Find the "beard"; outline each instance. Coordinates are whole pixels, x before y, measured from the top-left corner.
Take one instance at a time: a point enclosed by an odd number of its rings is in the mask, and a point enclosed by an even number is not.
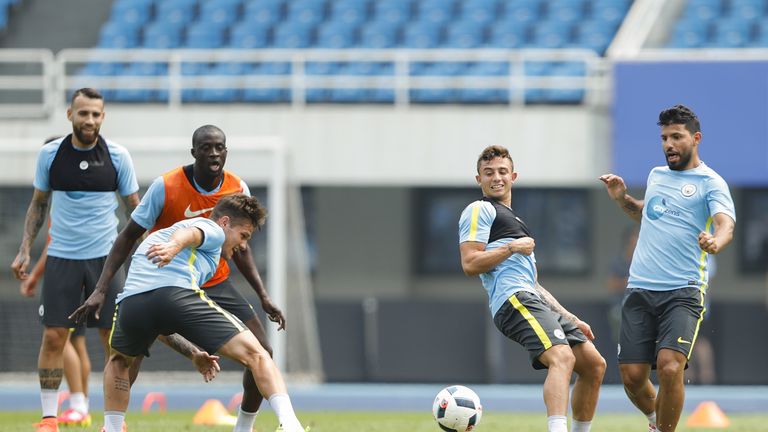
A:
[[[675,162],[670,162],[668,158],[666,158],[667,155],[665,154],[665,158],[667,162],[669,169],[674,170],[682,170],[688,165],[690,161],[693,153],[689,151],[685,153],[678,153],[678,160]]]
[[[96,142],[98,138],[99,134],[99,129],[97,128],[92,131],[94,132],[89,132],[88,135],[81,129],[83,128],[73,128],[73,133],[82,144],[86,145],[90,145]],[[87,136],[92,134],[92,138]]]

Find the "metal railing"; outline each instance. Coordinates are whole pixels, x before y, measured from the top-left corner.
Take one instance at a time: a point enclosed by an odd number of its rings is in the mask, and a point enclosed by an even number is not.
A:
[[[298,107],[307,104],[307,89],[363,89],[386,90],[393,92],[392,104],[404,107],[412,103],[412,90],[433,89],[494,89],[504,94],[503,103],[517,105],[526,103],[526,89],[550,89],[584,90],[583,102],[589,104],[605,103],[608,84],[606,61],[589,50],[574,49],[554,50],[363,50],[355,49],[333,50],[132,50],[65,49],[54,55],[48,50],[0,50],[0,68],[6,63],[23,61],[40,64],[41,73],[23,76],[7,75],[0,76],[0,95],[21,88],[33,88],[45,94],[34,112],[50,112],[52,101],[57,104],[66,103],[66,96],[74,89],[87,86],[106,91],[128,89],[168,92],[164,99],[170,106],[177,107],[184,103],[182,96],[185,90],[216,89],[283,89],[288,91],[290,103]],[[285,74],[263,73],[256,70],[240,75],[185,74],[182,65],[191,63],[206,64],[238,63],[255,65],[267,63],[281,63],[291,65]],[[504,65],[505,73],[496,74],[428,75],[411,73],[416,65],[437,63],[498,63]],[[375,74],[313,74],[307,67],[313,63],[366,63],[388,64],[391,72]],[[88,63],[123,65],[137,63],[151,63],[163,65],[159,74],[109,75],[86,72]],[[572,62],[583,64],[583,74],[573,74],[534,76],[526,74],[526,64]],[[9,116],[14,99],[2,97],[0,101],[0,115]]]

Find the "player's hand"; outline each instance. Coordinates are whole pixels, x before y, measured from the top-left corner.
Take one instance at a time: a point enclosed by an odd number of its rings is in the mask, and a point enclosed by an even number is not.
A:
[[[25,280],[29,275],[26,271],[30,261],[30,256],[28,252],[24,252],[20,251],[15,258],[11,266],[12,271],[15,277],[19,280]]]
[[[509,243],[509,248],[515,253],[519,253],[525,255],[531,255],[535,247],[535,239],[528,237],[522,237],[514,240]]]
[[[615,200],[619,200],[623,199],[626,195],[627,189],[626,185],[621,177],[613,174],[606,174],[599,177],[599,179],[606,185],[607,191],[611,199]]]
[[[220,357],[215,355],[212,355],[202,350],[200,350],[192,355],[192,361],[196,369],[200,372],[203,377],[205,382],[209,382],[215,378],[220,369],[218,361]]]
[[[286,326],[286,320],[281,310],[277,306],[272,303],[270,299],[261,299],[262,308],[267,315],[270,321],[277,323],[279,325],[278,330],[284,330]]]
[[[68,318],[69,319],[74,321],[79,324],[85,321],[90,313],[94,313],[95,318],[99,319],[101,310],[105,299],[105,295],[97,286],[94,291],[83,304],[74,311]]]
[[[174,256],[176,256],[182,249],[178,243],[174,241],[170,241],[149,246],[146,255],[148,259],[159,267],[162,267],[170,263]]]
[[[592,330],[590,325],[583,321],[579,319],[576,319],[575,325],[579,328],[590,341],[592,341],[596,338]]]
[[[27,297],[34,297],[36,292],[36,288],[38,281],[35,277],[30,276],[21,281],[20,286],[20,292],[22,296]]]
[[[720,250],[720,248],[716,238],[711,234],[707,232],[701,231],[698,237],[699,247],[704,251],[711,254],[717,254]]]

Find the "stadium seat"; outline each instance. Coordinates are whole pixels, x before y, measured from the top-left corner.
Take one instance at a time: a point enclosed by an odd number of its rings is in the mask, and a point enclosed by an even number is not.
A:
[[[223,27],[219,27],[207,22],[196,22],[191,24],[187,27],[186,48],[211,49],[220,48],[224,46],[224,31]]]
[[[367,0],[337,0],[332,2],[331,13],[331,20],[337,22],[348,24],[359,25],[367,20],[369,12],[369,5]]]
[[[360,34],[359,47],[370,48],[392,48],[398,44],[398,40],[397,36],[400,28],[397,25],[382,21],[365,24],[361,29]]]
[[[693,0],[688,2],[687,6],[684,12],[684,14],[687,18],[708,21],[721,16],[723,12],[723,5],[721,0]]]
[[[356,27],[354,24],[350,24],[339,22],[327,22],[319,27],[317,34],[317,41],[315,46],[319,48],[332,48],[336,49],[341,48],[347,48],[353,46],[356,42]]]
[[[165,49],[177,48],[181,46],[182,38],[181,25],[173,25],[162,22],[149,23],[144,29],[142,46],[146,48]]]
[[[206,0],[201,3],[200,12],[198,20],[200,22],[209,23],[218,26],[226,26],[230,25],[239,19],[240,15],[240,0]]]
[[[270,42],[269,37],[269,28],[265,26],[256,26],[249,22],[240,22],[230,29],[229,46],[233,48],[252,49],[268,47]]]
[[[128,48],[136,48],[139,44],[139,33],[138,26],[121,22],[113,22],[112,21],[104,24],[101,28],[97,47],[102,48],[118,49]]]
[[[410,20],[412,16],[412,5],[411,0],[389,0],[385,1],[376,1],[374,4],[374,20],[378,22],[388,23],[396,25],[402,24]]]
[[[524,72],[526,76],[539,77],[549,76],[552,75],[552,65],[550,62],[536,61],[529,61],[524,63]],[[527,87],[525,90],[525,96],[524,98],[526,103],[540,103],[547,102],[547,90],[543,88]]]
[[[547,102],[573,104],[582,102],[585,93],[583,89],[567,88],[556,88],[554,89],[548,89],[545,93]],[[582,62],[562,62],[551,65],[551,76],[560,76],[577,77],[586,75],[586,65]]]
[[[539,20],[542,18],[542,2],[539,0],[520,0],[513,2],[506,2],[506,4],[502,10],[501,20],[509,22],[514,22],[522,24],[529,24]]]
[[[501,21],[496,23],[491,27],[488,40],[488,46],[495,48],[519,48],[523,46],[527,43],[527,37],[526,37],[528,30],[527,25],[523,23],[505,21]]]
[[[292,0],[287,3],[288,7],[287,20],[305,25],[315,25],[323,21],[325,14],[325,2],[322,0]]]
[[[418,17],[418,21],[434,24],[445,24],[453,18],[455,10],[455,0],[422,0],[417,3]]]
[[[284,2],[281,0],[252,0],[245,3],[243,9],[242,22],[246,22],[258,26],[270,26],[282,20],[284,16]]]
[[[406,27],[403,32],[402,46],[409,48],[433,48],[438,47],[441,41],[441,36],[442,30],[441,26],[432,23],[420,22],[411,22]]]
[[[548,21],[532,27],[531,40],[528,47],[535,48],[562,48],[572,40],[572,24]]]
[[[152,3],[148,1],[118,1],[113,5],[110,17],[111,22],[126,24],[135,27],[142,26],[150,20]]]
[[[566,25],[575,23],[583,19],[586,11],[586,8],[584,0],[554,0],[547,3],[547,8],[548,12],[547,17],[549,21],[559,23]]]
[[[311,26],[295,22],[283,22],[275,29],[274,34],[273,46],[276,48],[304,48],[309,47],[312,43],[313,28]]]
[[[197,98],[200,102],[211,103],[231,103],[236,102],[239,98],[239,90],[234,88],[214,88],[212,87],[199,89]],[[242,63],[237,63],[228,62],[217,64],[208,71],[211,76],[203,78],[203,84],[209,83],[216,84],[221,82],[221,76],[239,76],[244,74],[249,69]]]
[[[731,0],[729,5],[728,12],[729,17],[746,19],[751,21],[759,19],[765,16],[766,10],[766,6],[764,0]]]
[[[752,38],[752,22],[745,19],[739,19],[732,18],[714,21],[712,29],[713,32],[711,44],[716,47],[723,48],[737,48],[746,46]]]
[[[615,32],[611,27],[600,21],[583,21],[577,25],[576,32],[577,36],[577,42],[573,45],[583,48],[591,49],[599,55],[603,55],[605,51],[608,47],[612,40]]]
[[[192,21],[196,15],[197,0],[161,0],[156,6],[156,11],[155,22],[173,25],[185,25]]]
[[[631,4],[631,0],[593,0],[591,6],[591,18],[594,20],[598,20],[603,22],[612,24],[617,27],[623,20],[627,13]]]
[[[460,3],[460,15],[462,20],[472,22],[479,25],[487,25],[495,20],[498,15],[499,7],[497,0],[466,0]]]
[[[167,64],[163,63],[143,62],[136,62],[127,66],[124,70],[119,80],[126,83],[126,85],[135,84],[135,77],[150,77],[155,76],[159,77],[167,75]],[[160,91],[158,90],[143,88],[131,88],[128,87],[115,90],[113,96],[114,100],[121,102],[155,102],[160,100]]]
[[[469,48],[475,48],[480,46],[485,43],[484,27],[473,21],[465,21],[447,26],[446,37],[442,45],[443,47],[464,49]]]

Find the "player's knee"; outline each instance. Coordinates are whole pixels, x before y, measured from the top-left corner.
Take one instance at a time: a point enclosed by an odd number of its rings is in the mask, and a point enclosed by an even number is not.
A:
[[[607,368],[607,363],[605,359],[601,355],[597,354],[593,359],[591,359],[589,367],[590,367],[591,373],[590,375],[600,379],[601,381],[604,376],[605,372]]]
[[[41,350],[48,352],[62,352],[66,344],[69,335],[67,328],[62,328],[46,327],[43,334]]]
[[[552,348],[549,357],[549,368],[558,368],[572,371],[574,368],[576,359],[571,349],[564,345],[560,345]]]
[[[683,375],[685,363],[678,360],[674,358],[670,358],[659,362],[657,366],[657,374],[660,380],[674,379]]]
[[[646,384],[647,378],[644,372],[635,368],[629,367],[625,365],[620,365],[620,373],[622,381],[625,387],[630,390],[634,390],[638,389],[642,387]]]
[[[256,343],[249,343],[244,347],[243,357],[241,360],[246,367],[253,369],[261,365],[266,361],[270,360],[270,356],[268,352],[260,345]]]

